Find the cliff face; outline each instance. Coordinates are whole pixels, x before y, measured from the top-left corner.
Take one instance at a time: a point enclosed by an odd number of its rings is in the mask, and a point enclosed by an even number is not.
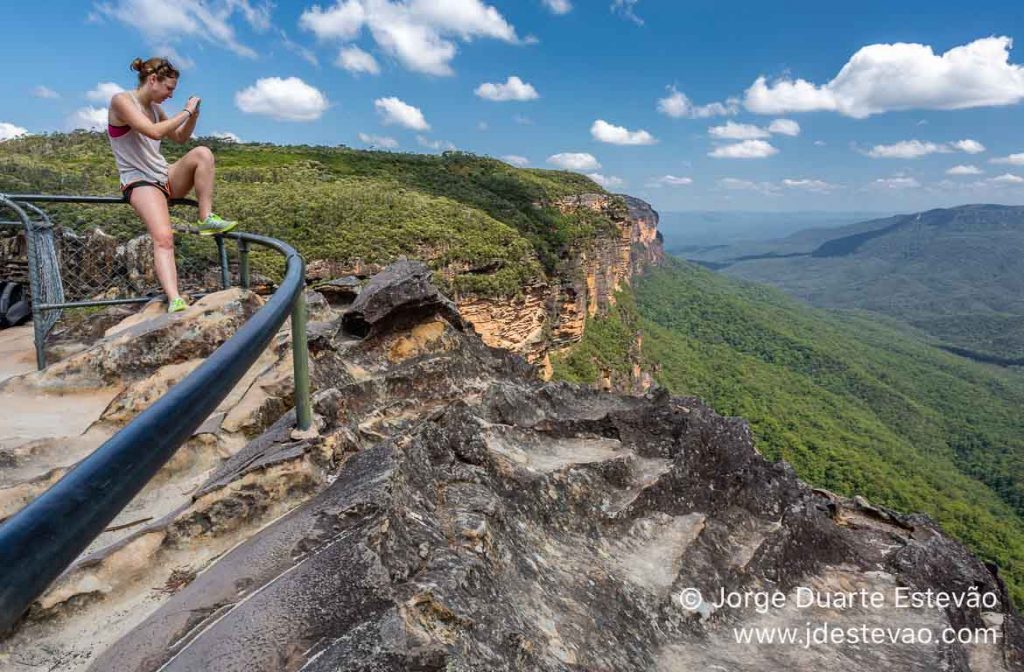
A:
[[[536,203],[536,207],[550,207],[567,216],[583,215],[607,225],[599,234],[581,241],[564,250],[553,274],[548,278],[523,287],[516,298],[493,298],[470,294],[456,297],[457,308],[486,344],[520,354],[537,367],[546,380],[551,374],[550,356],[578,342],[582,337],[587,319],[603,314],[614,302],[614,293],[630,283],[649,266],[659,264],[664,256],[662,235],[657,230],[658,214],[648,203],[631,196],[590,193],[572,196],[546,203]],[[312,259],[306,273],[312,282],[325,281],[349,275],[367,277],[382,270],[384,265]],[[625,390],[645,389],[642,382],[650,378],[639,371],[630,381],[615,381],[614,388]],[[414,256],[429,262],[443,257],[443,250],[423,248]],[[451,274],[452,268],[444,268],[442,274]]]
[[[22,669],[90,669],[104,672],[334,670],[598,670],[675,672],[685,670],[1020,670],[1024,651],[1024,625],[997,574],[923,516],[902,514],[807,487],[787,465],[762,459],[743,420],[720,417],[695,398],[620,396],[564,384],[541,383],[522,360],[483,346],[448,302],[429,286],[427,268],[405,262],[370,284],[344,316],[311,324],[310,339],[320,436],[293,439],[288,415],[226,460],[179,508],[79,562],[37,606],[19,632],[0,647]],[[793,632],[791,642],[759,643],[736,640],[739,628]],[[899,606],[899,595],[929,591],[962,601],[958,604]],[[774,596],[771,605],[718,603],[720,592]],[[869,645],[834,637],[862,631],[884,633]],[[105,366],[106,357],[83,357],[85,368]],[[834,634],[812,642],[824,626]]]
[[[633,277],[642,273],[646,267],[660,263],[664,255],[661,234],[657,231],[658,215],[646,202],[630,196],[620,197],[601,194],[584,194],[559,200],[551,204],[565,215],[586,211],[612,222],[615,235],[596,237],[568,250],[550,284],[528,287],[524,298],[512,302],[470,297],[458,302],[459,310],[488,345],[504,348],[523,355],[531,362],[539,365],[546,378],[550,376],[550,355],[574,344],[582,338],[587,318],[603,314],[614,302],[614,293],[631,283]]]

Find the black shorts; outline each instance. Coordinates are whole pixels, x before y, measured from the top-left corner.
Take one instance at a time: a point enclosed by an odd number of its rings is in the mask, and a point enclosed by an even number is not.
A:
[[[172,199],[171,194],[171,186],[169,181],[165,184],[153,181],[137,180],[121,187],[124,202],[130,202],[130,196],[132,191],[137,187],[146,185],[158,188],[165,196],[169,203]]]

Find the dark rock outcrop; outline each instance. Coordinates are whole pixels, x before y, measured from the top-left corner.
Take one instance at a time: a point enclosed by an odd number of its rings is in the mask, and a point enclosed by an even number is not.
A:
[[[394,322],[399,319],[404,323],[417,322],[426,315],[440,314],[461,329],[464,325],[454,304],[437,290],[431,282],[431,271],[424,263],[403,258],[373,277],[355,299],[342,318],[342,328],[346,333],[358,337],[368,336],[372,330],[398,326]]]
[[[996,573],[922,515],[905,515],[810,488],[784,463],[769,463],[757,452],[745,421],[719,416],[695,398],[672,398],[662,391],[635,398],[537,380],[524,360],[489,348],[470,332],[456,328],[447,302],[433,299],[414,264],[390,268],[361,294],[347,320],[363,327],[361,340],[318,334],[320,362],[335,357],[334,380],[317,394],[317,410],[324,423],[321,439],[288,443],[280,425],[278,441],[255,440],[213,479],[219,488],[257,464],[315,456],[319,469],[330,471],[316,493],[217,560],[93,662],[92,670],[305,670],[690,670],[694,669],[1015,670],[1024,668],[1024,626]],[[793,628],[798,637],[823,624],[846,633],[864,627],[932,634],[933,642],[762,644],[737,642],[737,627]],[[901,590],[986,595],[984,606],[899,607],[894,599]],[[880,593],[886,603],[797,606],[803,589],[833,596]],[[720,590],[782,595],[784,606],[714,606]],[[947,628],[989,632],[989,643],[941,642]]]

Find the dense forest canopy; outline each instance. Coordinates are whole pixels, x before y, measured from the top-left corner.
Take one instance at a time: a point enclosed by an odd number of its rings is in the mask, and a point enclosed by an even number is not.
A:
[[[202,138],[186,145],[164,144],[165,155],[171,162],[199,143],[211,147],[217,159],[217,210],[225,217],[238,219],[245,230],[275,236],[290,242],[308,259],[381,263],[402,254],[428,259],[449,291],[512,296],[529,283],[552,274],[569,248],[610,232],[614,226],[607,217],[587,211],[564,214],[552,205],[559,199],[583,193],[605,193],[601,187],[585,176],[572,172],[516,168],[498,160],[459,152],[446,152],[442,156],[357,150],[341,147],[241,144],[214,138]],[[117,173],[107,139],[100,133],[79,132],[25,137],[0,143],[0,193],[115,194],[118,188]],[[139,235],[143,229],[129,207],[52,206],[48,209],[60,224],[81,230],[97,226],[121,239]],[[188,222],[188,209],[176,208],[175,217],[180,224]]]

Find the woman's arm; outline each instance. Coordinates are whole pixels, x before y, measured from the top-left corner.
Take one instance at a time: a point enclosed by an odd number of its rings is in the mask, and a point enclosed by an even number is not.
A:
[[[175,142],[183,144],[187,142],[191,137],[196,126],[199,114],[198,107],[184,124],[168,134],[168,137]],[[161,106],[157,106],[161,120],[168,119]]]
[[[144,114],[130,98],[130,93],[124,92],[114,96],[111,101],[111,109],[119,120],[146,136],[156,140],[160,140],[169,136],[192,116],[186,109],[167,119],[155,123]]]

